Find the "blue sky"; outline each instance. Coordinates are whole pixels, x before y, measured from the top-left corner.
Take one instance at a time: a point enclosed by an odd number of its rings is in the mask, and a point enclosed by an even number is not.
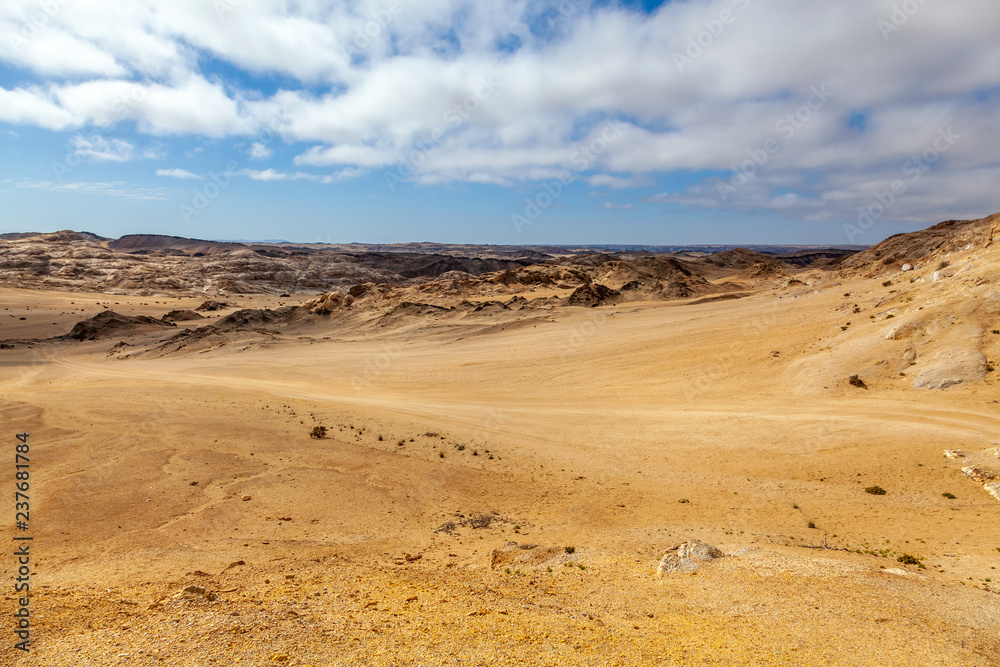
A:
[[[206,238],[282,238],[298,241],[537,243],[869,243],[946,219],[980,217],[1000,210],[996,194],[1000,165],[1000,6],[991,1],[773,0],[693,0],[667,3],[570,0],[361,0],[350,2],[251,0],[138,0],[127,4],[85,0],[8,0],[0,10],[0,231],[79,229],[111,236],[146,232]]]

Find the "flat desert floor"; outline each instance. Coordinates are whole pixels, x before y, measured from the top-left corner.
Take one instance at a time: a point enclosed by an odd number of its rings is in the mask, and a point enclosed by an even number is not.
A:
[[[797,286],[714,303],[667,302],[557,308],[511,324],[412,323],[362,335],[311,323],[263,343],[231,344],[197,353],[119,358],[108,351],[117,340],[46,343],[0,352],[3,438],[29,431],[32,455],[33,629],[31,655],[14,655],[12,615],[3,613],[1,652],[26,665],[527,665],[1000,665],[1000,504],[943,452],[988,450],[1000,440],[1000,398],[995,377],[938,391],[915,389],[903,374],[861,390],[845,380],[861,369],[859,355],[839,355],[841,335],[875,338],[865,364],[896,364],[903,348],[875,333],[884,324],[860,315],[846,332],[843,293],[875,294],[877,282],[858,279],[833,286]],[[58,336],[113,301],[116,312],[159,316],[202,300],[0,289],[0,339]],[[659,558],[671,547],[696,538],[730,554],[691,571],[656,576]],[[542,560],[521,557],[507,543],[553,547]],[[274,307],[278,298],[239,296],[241,307]],[[3,581],[12,581],[17,564],[9,556],[0,562]],[[4,583],[4,606],[13,608],[13,588]],[[323,440],[308,435],[317,424],[329,428]],[[906,553],[923,566],[897,562]],[[13,478],[13,453],[3,474]],[[487,514],[485,528],[468,523]],[[16,532],[6,521],[7,545]]]

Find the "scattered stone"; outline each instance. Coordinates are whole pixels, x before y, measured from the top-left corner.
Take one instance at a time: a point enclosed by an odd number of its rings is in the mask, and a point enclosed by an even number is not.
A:
[[[662,557],[657,570],[657,576],[662,576],[667,573],[674,572],[692,572],[698,569],[698,562],[710,561],[724,556],[722,551],[699,540],[692,540],[673,547]]]
[[[849,377],[849,384],[856,387],[864,389],[868,389],[867,384],[856,374]]]
[[[901,270],[904,272],[912,271],[913,267],[912,265],[907,263],[902,265]]]
[[[193,585],[185,586],[176,597],[180,598],[188,595],[201,596],[210,601],[214,601],[218,598],[216,594],[201,586]]]
[[[965,458],[966,454],[960,450],[945,450],[944,455],[949,459],[954,460],[960,458]]]
[[[252,496],[248,494],[244,494],[241,498],[241,501],[247,501],[251,500]]]

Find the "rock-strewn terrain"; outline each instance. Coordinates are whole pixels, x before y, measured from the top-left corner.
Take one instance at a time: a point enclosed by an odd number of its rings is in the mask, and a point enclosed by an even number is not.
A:
[[[530,258],[467,258],[422,254],[351,253],[261,245],[252,248],[242,244],[199,241],[172,237],[125,237],[108,243],[73,231],[0,240],[0,284],[11,287],[92,291],[124,295],[184,294],[317,293],[362,282],[400,284],[457,270],[473,274],[519,267],[532,263]],[[162,243],[149,243],[150,238],[167,240]]]
[[[0,417],[12,432],[30,432],[32,513],[38,572],[32,591],[34,661],[47,666],[118,665],[684,664],[697,665],[995,665],[1000,649],[1000,377],[1000,239],[994,233],[928,246],[921,234],[888,240],[908,261],[825,267],[831,256],[799,263],[748,253],[667,255],[643,252],[574,253],[478,274],[463,270],[383,282],[356,277],[319,293],[269,291],[283,282],[239,278],[261,292],[208,297],[201,290],[114,294],[84,291],[69,277],[67,291],[0,286]],[[202,268],[212,262],[284,261],[248,247],[208,254],[129,253],[124,261]],[[107,240],[20,238],[45,254],[59,243],[98,254]],[[0,560],[0,579],[13,580],[18,563]],[[12,637],[14,616],[3,613],[0,631]],[[966,222],[955,234],[986,226]],[[4,540],[20,534],[7,522]]]
[[[527,248],[508,248],[411,244],[400,247],[329,246],[314,244],[216,242],[157,235],[129,235],[112,241],[87,233],[65,231],[48,234],[8,234],[0,239],[0,286],[101,292],[122,295],[317,294],[362,283],[409,285],[442,278],[458,279],[482,275],[492,282],[578,287],[593,280],[617,289],[633,281],[655,297],[681,298],[709,289],[705,281],[741,269],[751,278],[782,276],[785,269],[825,262],[828,255],[843,256],[846,250],[815,251],[798,255],[787,265],[780,258],[740,248],[712,255],[669,255],[661,253],[590,253],[576,249],[564,249],[557,257]]]

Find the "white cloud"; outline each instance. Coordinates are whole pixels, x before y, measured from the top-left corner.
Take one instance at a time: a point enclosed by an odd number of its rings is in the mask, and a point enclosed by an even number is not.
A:
[[[885,40],[877,22],[890,18],[897,0],[770,0],[694,0],[666,3],[651,15],[589,0],[398,0],[396,12],[383,0],[281,2],[244,0],[219,13],[214,2],[139,0],[127,3],[75,0],[52,3],[52,14],[24,41],[0,40],[0,62],[29,69],[45,82],[0,90],[0,121],[61,131],[127,122],[154,136],[247,137],[253,159],[271,158],[274,147],[257,134],[270,127],[282,141],[306,144],[294,163],[304,167],[340,167],[339,176],[269,171],[246,172],[258,180],[346,179],[359,170],[389,169],[425,184],[459,181],[505,185],[550,179],[567,169],[593,187],[620,189],[645,185],[664,173],[731,172],[773,138],[781,143],[747,185],[725,203],[716,196],[714,180],[662,195],[661,201],[690,206],[769,209],[790,216],[845,215],[868,202],[870,183],[891,182],[908,156],[922,150],[946,115],[964,135],[919,186],[934,191],[921,200],[925,221],[952,215],[952,210],[994,206],[987,196],[972,193],[974,204],[944,187],[945,174],[972,183],[999,166],[1000,134],[995,131],[995,101],[1000,91],[1000,5],[992,0],[926,3]],[[0,8],[0,34],[20,35],[40,9],[36,0],[7,0]],[[817,85],[832,92],[799,126],[780,123],[808,106]],[[620,137],[600,143],[602,126],[607,118],[628,118]],[[704,31],[725,9],[735,16],[718,37]],[[282,88],[265,94],[252,88],[257,76],[274,77]],[[218,79],[213,59],[249,76]],[[864,133],[847,127],[850,115],[861,110],[868,120]],[[92,151],[111,161],[125,149]],[[899,204],[900,215],[922,215]],[[498,42],[519,45],[511,50],[497,49]],[[707,45],[688,52],[692,39]],[[676,67],[678,54],[691,59]]]
[[[201,179],[204,178],[187,170],[179,168],[173,168],[169,169],[156,169],[156,175],[181,179]]]
[[[587,177],[587,184],[593,187],[607,187],[613,189],[624,189],[652,185],[653,183],[652,179],[641,177],[623,177],[602,173]]]
[[[249,157],[253,159],[267,159],[273,155],[273,150],[269,148],[262,142],[255,142],[250,145],[248,153]]]
[[[278,181],[289,180],[289,175],[284,173],[278,172],[270,168],[266,170],[245,170],[244,174],[254,180],[263,181]]]
[[[109,138],[99,134],[95,133],[88,136],[80,134],[74,136],[70,141],[71,152],[77,156],[99,162],[123,162],[138,158],[156,159],[163,156],[157,151],[149,147],[138,152],[134,145],[128,141],[116,138]]]
[[[0,88],[0,121],[15,124],[34,125],[45,129],[58,131],[80,126],[83,122],[81,118],[63,108],[42,90],[37,88],[21,88],[10,90]]]
[[[123,181],[101,182],[86,182],[80,181],[65,183],[58,183],[47,181],[34,181],[26,180],[18,183],[16,187],[23,188],[68,193],[92,194],[119,197],[126,199],[138,201],[147,200],[165,200],[170,198],[172,191],[167,189],[161,188],[136,186]]]
[[[245,169],[242,173],[253,180],[262,181],[281,181],[304,180],[325,184],[338,183],[357,178],[365,174],[365,170],[354,168],[345,168],[331,174],[318,175],[305,172],[296,172],[292,173],[280,172],[270,169],[258,170]]]

